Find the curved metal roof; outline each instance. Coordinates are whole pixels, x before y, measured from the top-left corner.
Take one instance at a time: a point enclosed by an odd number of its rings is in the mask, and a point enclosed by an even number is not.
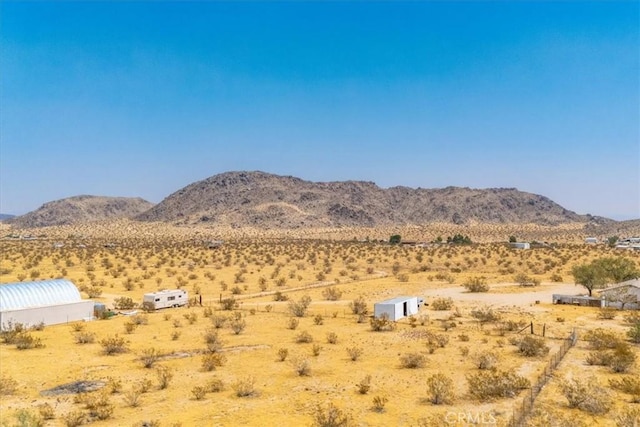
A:
[[[77,302],[82,300],[79,290],[71,281],[63,279],[14,283],[0,285],[0,311],[12,310],[53,305]]]

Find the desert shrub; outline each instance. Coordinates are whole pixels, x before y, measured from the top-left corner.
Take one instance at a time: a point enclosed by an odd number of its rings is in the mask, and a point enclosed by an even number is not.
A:
[[[545,343],[543,338],[536,337],[532,335],[526,335],[516,341],[516,345],[520,354],[526,357],[536,357],[546,355],[549,351],[549,347]]]
[[[28,332],[23,332],[18,334],[14,340],[14,344],[18,350],[23,350],[37,348],[43,348],[44,346],[40,338],[34,337]]]
[[[486,401],[498,398],[511,398],[516,396],[520,390],[531,387],[529,380],[517,374],[513,371],[486,370],[482,370],[466,376],[469,388],[469,394],[474,398],[481,401]]]
[[[48,403],[43,403],[45,404],[38,405],[38,411],[43,420],[50,420],[55,419],[55,411],[53,407]]]
[[[212,378],[207,384],[207,388],[209,392],[216,393],[223,391],[225,388],[224,382],[221,379],[217,378]]]
[[[438,311],[442,311],[449,310],[453,308],[454,303],[452,298],[437,298],[433,300],[432,299],[431,306],[430,304],[432,310]]]
[[[239,335],[246,327],[246,321],[243,319],[233,319],[230,323],[230,327],[234,334]]]
[[[142,392],[139,387],[134,386],[123,394],[123,399],[126,405],[132,408],[138,407],[141,403],[141,398]]]
[[[463,342],[467,342],[471,339],[470,338],[467,334],[463,333],[458,335],[458,339]]]
[[[376,332],[381,331],[390,331],[395,329],[395,323],[389,319],[388,313],[384,313],[378,317],[371,317],[370,322],[371,330]]]
[[[198,317],[197,313],[193,312],[188,312],[190,313],[184,313],[183,316],[191,325],[196,323],[198,318]]]
[[[318,344],[314,344],[312,347],[312,355],[318,357],[323,347]]]
[[[204,339],[206,346],[208,352],[213,353],[217,352],[222,348],[224,343],[219,336],[218,331],[212,328],[205,330]]]
[[[131,334],[136,330],[138,326],[136,323],[129,321],[124,324],[125,329],[125,333],[130,334]]]
[[[577,379],[564,379],[560,384],[561,389],[563,394],[568,401],[569,407],[578,409],[593,414],[603,414],[609,411],[613,403],[611,393],[606,389],[598,385],[594,377],[585,380]]]
[[[173,341],[177,341],[180,337],[182,332],[175,330],[171,332],[171,338]]]
[[[108,337],[100,341],[100,345],[102,346],[104,354],[108,355],[112,355],[122,353],[128,351],[128,343],[125,339],[117,335],[111,336],[113,337]]]
[[[454,385],[452,379],[441,373],[437,373],[427,378],[427,385],[429,393],[429,401],[433,404],[437,405],[442,404],[450,404],[454,399]]]
[[[276,291],[274,294],[274,298],[273,296],[274,301],[286,301],[288,300],[288,296],[279,291]]]
[[[291,315],[297,317],[304,317],[308,310],[309,306],[311,302],[311,298],[306,295],[302,297],[297,301],[289,301],[288,309]]]
[[[498,355],[496,353],[489,351],[484,351],[474,355],[473,358],[474,363],[478,369],[482,370],[486,370],[493,369],[496,365],[499,359]]]
[[[634,376],[626,376],[620,379],[610,379],[609,382],[610,387],[616,390],[618,390],[633,396],[633,402],[640,403],[640,377]]]
[[[224,298],[226,299],[222,299],[220,303],[221,305],[222,310],[229,311],[233,310],[237,308],[237,303],[235,299],[233,298]]]
[[[366,302],[362,296],[361,296],[350,302],[349,306],[352,312],[352,314],[357,315],[367,315],[368,313],[367,303]]]
[[[286,325],[287,329],[294,330],[298,327],[299,323],[299,320],[296,318],[292,317],[287,320],[287,324]]]
[[[622,412],[617,415],[615,419],[616,427],[637,427],[640,423],[640,407],[631,407],[629,408],[625,408]]]
[[[335,301],[340,300],[340,299],[342,295],[342,291],[336,287],[327,287],[329,288],[325,288],[322,292],[323,297],[327,300],[331,301]]]
[[[491,322],[495,322],[499,321],[501,317],[499,313],[492,308],[487,306],[482,306],[484,307],[479,307],[471,311],[471,316],[476,319],[482,324]]]
[[[424,367],[426,363],[426,359],[424,355],[420,353],[412,352],[403,354],[400,358],[400,363],[402,368],[415,369]]]
[[[290,351],[286,348],[280,348],[278,351],[278,359],[281,361],[285,361],[288,356],[289,352]]]
[[[314,316],[314,324],[317,325],[321,325],[324,323],[324,319],[322,315],[320,314],[316,314],[318,315]]]
[[[121,380],[113,377],[108,377],[106,387],[108,391],[112,394],[115,394],[120,392],[122,388],[122,384]]]
[[[114,299],[114,308],[118,310],[129,310],[134,308],[137,306],[137,302],[136,304],[131,297],[120,297]]]
[[[223,328],[226,323],[229,319],[225,316],[217,315],[211,315],[210,319],[214,328],[218,329]]]
[[[171,369],[165,366],[161,366],[156,369],[156,374],[158,381],[158,387],[162,390],[167,388],[173,377],[173,373]]]
[[[624,319],[625,323],[632,326],[635,325],[640,324],[640,311],[632,311],[624,317]]]
[[[95,334],[85,331],[80,331],[74,334],[74,339],[77,344],[81,344],[94,343],[95,341]]]
[[[160,359],[161,353],[157,349],[153,348],[149,348],[142,351],[142,355],[140,356],[140,360],[145,368],[150,368]]]
[[[309,359],[301,357],[299,357],[292,360],[292,365],[296,374],[299,376],[309,376],[311,372],[311,367]]]
[[[154,302],[150,301],[144,301],[141,305],[140,307],[143,311],[148,313],[151,312],[155,311],[156,307]],[[90,298],[92,298],[91,295]]]
[[[470,350],[469,347],[465,346],[461,346],[463,347],[460,347],[460,353],[463,357],[467,357],[468,355]]]
[[[338,335],[334,332],[331,332],[327,333],[327,342],[331,344],[336,344],[338,341]]]
[[[614,319],[616,316],[616,309],[611,307],[604,307],[599,309],[598,316],[599,319],[610,320]]]
[[[85,400],[84,399],[85,408],[89,410],[88,416],[93,419],[104,420],[111,418],[113,414],[114,408],[113,404],[109,400],[108,394],[101,393],[96,395],[87,396]]]
[[[349,357],[352,361],[356,361],[360,358],[363,353],[363,352],[362,348],[358,347],[348,347],[346,350],[349,356]]]
[[[584,339],[589,342],[589,347],[594,350],[611,349],[615,348],[622,341],[618,335],[613,332],[599,328],[597,329],[588,331],[585,335]]]
[[[206,396],[207,388],[203,386],[194,386],[191,390],[191,394],[195,400],[202,400]]]
[[[255,385],[255,378],[251,376],[247,376],[240,379],[235,382],[233,386],[234,392],[237,397],[248,397],[256,395],[257,391]]]
[[[44,425],[44,421],[39,413],[34,413],[27,409],[19,409],[15,415],[16,421],[17,422],[16,427],[41,427]]]
[[[608,364],[614,372],[618,373],[622,373],[628,371],[632,367],[636,360],[636,356],[634,351],[629,344],[625,343],[620,343],[616,348],[610,351],[611,356]]]
[[[297,335],[295,339],[296,343],[309,343],[313,342],[313,338],[311,334],[306,331],[302,331]]]
[[[371,375],[366,375],[360,382],[356,384],[357,389],[359,394],[367,394],[369,391],[371,387],[371,379],[372,379]]]
[[[325,406],[318,405],[314,411],[313,416],[313,427],[348,427],[351,423],[351,417],[332,403]]]
[[[485,277],[480,276],[478,277],[472,277],[466,280],[463,286],[470,292],[478,293],[479,292],[488,292],[490,288],[487,282]]]
[[[637,344],[640,343],[640,322],[635,323],[637,324],[631,326],[629,330],[627,331],[627,335],[632,342]]]
[[[209,372],[207,371],[212,371],[216,369],[216,367],[220,367],[224,365],[226,361],[226,357],[219,353],[210,353],[203,355],[201,365],[203,370]]]
[[[62,417],[63,424],[67,427],[76,427],[81,425],[85,423],[86,419],[86,415],[81,411],[73,411],[66,414]]]
[[[376,412],[380,413],[384,412],[386,403],[389,402],[387,398],[383,396],[375,396],[373,399],[373,403],[372,410]]]

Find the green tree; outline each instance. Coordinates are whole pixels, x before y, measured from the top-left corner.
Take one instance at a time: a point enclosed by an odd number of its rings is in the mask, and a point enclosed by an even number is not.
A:
[[[635,263],[631,259],[620,257],[608,257],[594,260],[593,263],[599,266],[605,273],[608,279],[614,283],[617,283],[637,278],[640,274]]]
[[[509,237],[509,241],[510,243],[514,243],[518,241],[517,240],[516,236],[513,236],[513,235]]]
[[[390,236],[389,243],[392,244],[399,244],[401,241],[401,235],[397,234]]]
[[[602,289],[607,282],[606,272],[599,266],[593,262],[590,264],[585,264],[577,265],[572,268],[572,273],[575,283],[581,285],[586,288],[591,296],[594,289]]]

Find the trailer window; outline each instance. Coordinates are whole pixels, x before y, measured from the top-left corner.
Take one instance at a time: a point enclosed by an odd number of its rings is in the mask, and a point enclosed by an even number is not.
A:
[[[169,295],[168,300],[171,301],[175,300],[175,296],[170,296]]]
[[[155,301],[158,302],[160,301],[160,298],[155,298]]]

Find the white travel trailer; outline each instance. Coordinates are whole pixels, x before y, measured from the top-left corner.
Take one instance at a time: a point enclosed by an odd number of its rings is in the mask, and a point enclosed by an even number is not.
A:
[[[374,304],[374,315],[377,319],[384,314],[388,315],[389,320],[395,321],[418,313],[419,307],[419,297],[402,296],[387,300]]]
[[[183,306],[188,304],[188,293],[180,289],[175,290],[164,290],[152,293],[148,293],[143,295],[143,303],[149,303],[153,304],[154,308],[157,309]]]

